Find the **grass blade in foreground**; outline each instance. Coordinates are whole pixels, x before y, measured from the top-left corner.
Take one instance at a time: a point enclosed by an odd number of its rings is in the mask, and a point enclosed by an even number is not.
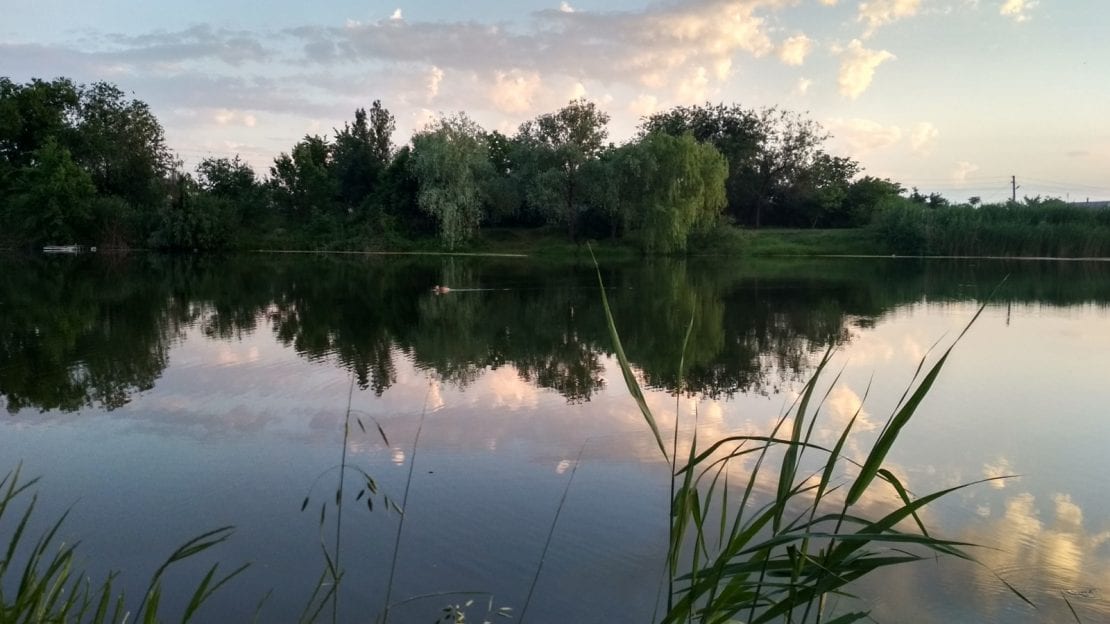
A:
[[[972,483],[943,490],[915,499],[883,462],[903,428],[927,396],[954,347],[981,315],[983,306],[915,388],[911,387],[862,464],[843,456],[844,444],[856,419],[852,418],[831,450],[812,443],[810,437],[828,394],[810,409],[815,390],[832,353],[827,351],[799,399],[768,436],[730,436],[710,443],[700,453],[695,430],[685,465],[677,465],[677,445],[669,457],[653,415],[632,371],[607,300],[603,278],[595,260],[603,306],[617,358],[627,386],[654,435],[664,460],[673,464],[668,569],[672,591],[662,623],[793,622],[820,621],[843,624],[869,618],[868,612],[826,613],[826,596],[844,594],[847,585],[878,570],[926,559],[931,554],[945,554],[976,561],[965,549],[975,545],[938,538],[930,534],[917,514],[923,507]],[[718,476],[732,458],[757,452],[738,503],[721,492],[716,498],[713,490],[727,487],[727,481],[715,477],[704,485],[701,478],[717,466]],[[898,502],[882,517],[875,521],[856,514],[854,507],[877,483],[889,483]],[[831,497],[844,487],[831,479],[844,462],[861,467],[843,501]],[[770,451],[782,452],[782,460],[771,486],[761,485],[758,476]],[[825,458],[816,474],[801,474],[803,451],[823,453]],[[705,538],[708,526],[725,526],[730,517],[732,530],[712,547]],[[721,460],[714,456],[726,444],[737,444],[736,450]],[[897,527],[910,518],[915,532],[904,532]],[[695,545],[690,553],[681,557],[681,547],[689,540]],[[754,503],[766,489],[770,501],[758,506]],[[1029,601],[1003,580],[1004,585],[1022,601]],[[789,421],[789,433],[781,437],[778,432]],[[685,473],[680,486],[673,477]]]
[[[221,543],[230,537],[233,528],[225,527],[198,536],[179,547],[153,575],[145,595],[134,616],[126,609],[122,593],[116,591],[113,584],[117,574],[112,573],[96,587],[84,573],[73,568],[77,544],[59,545],[54,541],[68,514],[64,514],[30,545],[26,528],[31,525],[36,499],[33,493],[7,540],[3,559],[0,563],[0,622],[106,624],[134,621],[159,622],[166,619],[159,609],[163,589],[162,576],[170,566],[195,556]],[[182,622],[189,622],[212,594],[248,567],[244,565],[217,580],[218,564],[212,566],[199,583],[182,615]],[[5,516],[38,479],[20,482],[21,466],[17,466],[0,481],[0,525],[4,524]],[[26,559],[17,580],[9,577],[15,559]],[[4,587],[15,588],[14,593],[5,593]]]

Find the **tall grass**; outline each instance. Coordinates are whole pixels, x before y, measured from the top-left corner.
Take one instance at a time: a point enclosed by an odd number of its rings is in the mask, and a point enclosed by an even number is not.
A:
[[[915,497],[884,464],[888,453],[933,386],[953,348],[984,310],[981,306],[954,342],[928,367],[923,357],[911,382],[865,458],[856,462],[845,454],[845,445],[861,412],[857,410],[830,449],[815,442],[813,435],[827,394],[817,394],[833,352],[827,350],[795,402],[768,435],[733,435],[703,445],[697,438],[697,411],[689,416],[693,436],[681,460],[676,416],[675,433],[668,446],[625,354],[598,269],[603,305],[615,352],[627,386],[651,430],[662,457],[672,466],[669,546],[665,572],[667,592],[661,623],[699,622],[704,623],[825,622],[840,624],[867,618],[867,612],[834,613],[828,598],[846,594],[846,587],[862,577],[890,567],[946,554],[975,562],[969,551],[974,545],[935,536],[926,529],[919,512],[934,501],[979,481]],[[862,502],[884,490],[892,493],[898,502],[878,517],[869,517]],[[753,462],[739,488],[729,483],[731,463],[744,459]],[[684,343],[678,366],[681,380],[686,357]],[[845,482],[841,476],[847,467],[856,474]],[[1030,602],[1009,584],[1005,584],[1019,599]],[[768,481],[772,492],[763,497]]]
[[[907,255],[947,255],[1045,257],[1110,257],[1110,210],[1099,210],[1068,206],[1058,202],[1037,202],[1030,200],[1029,204],[988,205],[977,209],[966,206],[931,208],[915,205],[897,205],[884,210],[875,215],[872,228],[887,247],[888,252]]]
[[[217,546],[231,536],[234,527],[222,527],[199,535],[179,546],[155,571],[137,607],[132,608],[115,584],[116,574],[112,573],[97,585],[74,565],[79,542],[67,544],[59,541],[59,533],[68,515],[67,511],[35,539],[28,534],[28,527],[32,526],[38,498],[33,489],[39,479],[22,480],[21,464],[0,479],[0,526],[6,525],[14,515],[15,523],[0,562],[0,623],[113,624],[127,622],[155,623],[166,619],[161,601],[164,594],[163,576],[169,568]],[[245,564],[226,574],[220,574],[218,563],[212,565],[194,589],[179,617],[182,624],[196,620],[200,609],[214,593],[245,570],[249,564]]]

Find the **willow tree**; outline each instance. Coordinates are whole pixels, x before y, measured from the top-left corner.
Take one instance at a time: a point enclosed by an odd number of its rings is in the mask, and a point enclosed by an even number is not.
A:
[[[411,160],[412,171],[418,183],[417,203],[421,209],[436,219],[440,239],[447,248],[455,248],[475,235],[481,221],[483,186],[493,173],[482,128],[463,113],[454,116],[441,118],[414,136]]]
[[[635,167],[640,177],[641,185],[636,197],[633,220],[640,231],[640,238],[645,251],[653,253],[672,253],[685,251],[690,234],[710,227],[716,223],[727,202],[725,184],[728,174],[728,165],[724,156],[710,144],[697,142],[691,134],[685,134],[677,137],[663,133],[650,133],[638,142],[625,147],[629,151],[624,160],[624,167]]]

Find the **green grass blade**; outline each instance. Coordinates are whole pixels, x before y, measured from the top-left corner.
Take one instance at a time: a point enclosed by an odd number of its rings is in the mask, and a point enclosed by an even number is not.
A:
[[[606,293],[604,283],[599,266],[591,246],[589,250],[594,263],[600,289],[603,307],[610,335],[627,388],[635,401],[651,430],[659,448],[665,460],[671,461],[657,423],[648,405],[623,348],[613,317]]]

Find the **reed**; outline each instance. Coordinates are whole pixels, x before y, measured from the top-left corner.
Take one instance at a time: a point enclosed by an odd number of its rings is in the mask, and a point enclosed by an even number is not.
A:
[[[38,497],[34,491],[38,478],[23,480],[21,464],[0,479],[0,525],[4,525],[14,515],[16,520],[0,562],[0,622],[62,624],[113,624],[133,621],[148,624],[167,619],[160,603],[164,592],[163,578],[167,570],[226,541],[233,534],[233,527],[222,527],[199,535],[179,546],[155,571],[137,607],[130,608],[124,595],[114,584],[116,573],[111,573],[97,585],[86,574],[74,567],[79,542],[64,544],[58,537],[69,512],[64,513],[36,538],[29,536],[28,527],[32,525]],[[217,562],[211,566],[194,589],[178,619],[183,623],[196,620],[198,612],[213,594],[245,570],[250,564],[245,564],[224,575]]]
[[[989,205],[978,208],[955,206],[935,208],[913,205],[891,207],[874,216],[872,228],[887,247],[888,252],[905,255],[1048,257],[1110,257],[1110,210],[1085,209],[1056,202],[1030,201],[1026,204]]]
[[[973,544],[945,539],[929,533],[920,517],[921,510],[942,497],[984,481],[977,481],[915,497],[884,464],[888,453],[936,381],[954,347],[986,307],[980,307],[956,340],[929,366],[923,357],[911,382],[865,458],[857,462],[845,455],[845,446],[859,415],[858,409],[830,449],[814,442],[813,435],[826,395],[817,394],[834,351],[827,350],[798,397],[768,435],[735,435],[703,444],[698,441],[696,409],[686,424],[694,433],[681,460],[678,438],[679,419],[669,448],[625,355],[599,269],[602,302],[616,355],[627,386],[652,433],[663,459],[672,466],[669,546],[665,569],[667,592],[661,623],[788,622],[823,622],[842,624],[867,618],[866,611],[834,613],[828,597],[846,595],[846,587],[862,577],[890,567],[948,554],[974,563]],[[860,502],[881,488],[889,488],[900,502],[878,517],[869,517]],[[729,483],[731,463],[744,458],[754,460],[739,488]],[[1016,597],[1032,605],[1020,592],[999,578]],[[849,465],[856,475],[844,482],[841,476]],[[679,380],[686,357],[684,344],[679,360]],[[762,495],[768,480],[772,493]]]

